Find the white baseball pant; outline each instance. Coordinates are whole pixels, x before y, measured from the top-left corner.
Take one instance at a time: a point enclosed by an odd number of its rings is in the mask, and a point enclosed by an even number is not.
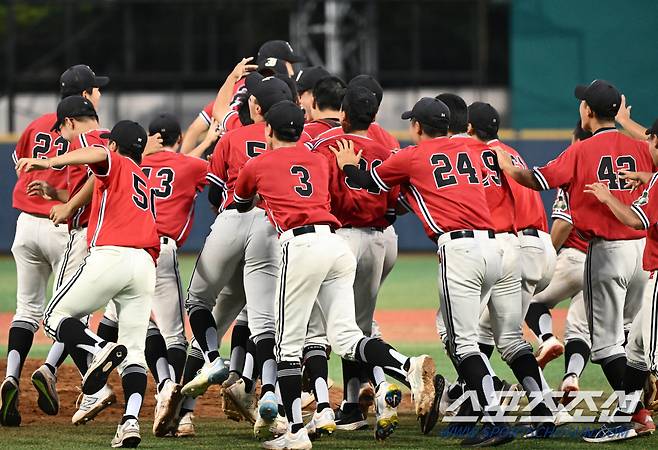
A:
[[[521,260],[522,300],[523,302],[522,317],[525,317],[530,303],[534,295],[544,290],[549,284],[554,274],[556,262],[556,253],[552,243],[550,235],[540,230],[526,230],[518,232],[518,236],[520,247]]]
[[[68,238],[67,228],[63,226],[56,227],[48,218],[35,216],[27,213],[21,212],[17,220],[16,231],[11,250],[16,263],[17,283],[16,311],[12,322],[22,322],[34,332],[39,328],[47,301],[46,295],[48,281],[51,273],[57,274],[66,246]],[[55,289],[57,282],[57,277],[55,283]]]
[[[119,331],[118,342],[128,348],[128,355],[119,368],[120,373],[125,367],[135,364],[147,369],[144,355],[145,343],[155,286],[156,270],[152,257],[145,250],[125,247],[102,246],[92,248],[82,264],[73,276],[56,291],[45,313],[44,329],[51,338],[55,338],[60,322],[67,317],[81,319],[106,305],[111,298],[117,307]]]
[[[647,284],[643,298],[641,311],[636,316],[631,326],[626,347],[627,361],[628,365],[637,369],[646,371],[649,370],[655,374],[658,370],[658,272],[653,271],[647,281]]]
[[[596,237],[590,243],[586,259],[584,277],[584,298],[592,347],[591,358],[592,362],[599,362],[625,354],[623,345],[625,341],[624,326],[625,318],[635,317],[641,306],[648,275],[642,268],[642,256],[646,239],[607,241]]]

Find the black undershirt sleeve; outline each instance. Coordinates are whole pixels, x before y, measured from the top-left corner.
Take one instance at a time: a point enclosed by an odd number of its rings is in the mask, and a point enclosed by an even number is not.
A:
[[[352,165],[345,165],[343,168],[344,173],[345,173],[352,183],[364,189],[376,189],[379,187],[376,183],[371,174],[370,171],[362,170],[356,166]]]
[[[223,189],[216,184],[211,182],[209,186],[208,199],[210,203],[214,206],[219,209],[222,202],[222,197]]]

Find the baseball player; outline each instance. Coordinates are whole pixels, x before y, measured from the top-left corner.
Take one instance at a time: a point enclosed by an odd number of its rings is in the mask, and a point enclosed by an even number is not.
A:
[[[314,99],[313,90],[317,82],[332,75],[323,66],[309,66],[299,70],[295,76],[295,80],[297,84],[297,88],[300,100],[300,106],[304,109],[306,122],[310,122],[314,119],[311,115]]]
[[[331,76],[320,80],[315,85],[312,90],[312,101],[310,113],[312,120],[305,124],[302,136],[301,141],[304,142],[317,138],[322,132],[341,126],[340,117],[341,102],[345,94],[346,85],[340,78]]]
[[[653,163],[645,143],[637,141],[618,132],[614,125],[614,118],[620,107],[621,96],[614,86],[603,80],[595,80],[589,86],[579,85],[574,92],[580,103],[579,111],[583,128],[593,133],[592,138],[574,143],[555,159],[543,167],[529,170],[514,166],[508,153],[496,148],[500,168],[520,184],[538,190],[567,185],[574,226],[590,241],[585,266],[584,284],[585,302],[592,347],[591,361],[601,365],[608,381],[615,391],[623,389],[626,355],[624,349],[624,309],[641,303],[647,277],[641,265],[645,231],[633,230],[618,222],[608,208],[597,201],[595,197],[584,193],[585,185],[598,182],[607,183],[612,195],[628,205],[639,196],[624,179],[619,178],[619,170],[652,171]]]
[[[391,150],[367,136],[368,130],[377,112],[378,104],[375,95],[365,87],[354,86],[347,89],[340,108],[340,118],[344,134],[315,140],[305,144],[308,149],[322,153],[329,159],[329,175],[331,194],[331,212],[343,226],[336,233],[344,237],[356,259],[357,264],[354,285],[355,313],[358,326],[366,336],[370,336],[377,295],[381,281],[385,251],[384,230],[392,222],[386,217],[391,207],[390,196],[380,190],[365,190],[351,184],[337,169],[334,154],[328,149],[339,139],[351,139],[363,151],[360,166],[367,168],[378,165],[390,156]],[[342,406],[336,410],[337,420],[335,424],[343,429],[358,429],[366,421],[359,409],[358,398],[361,385],[360,379],[361,365],[347,359],[343,359],[344,396]],[[377,436],[384,437],[394,431],[386,421],[377,420]],[[371,375],[374,386],[380,385],[385,379],[381,370],[372,371],[379,376]],[[319,399],[314,422],[322,421],[323,404]],[[314,91],[318,92],[328,78],[317,83]],[[317,336],[318,332],[309,325],[309,332]],[[394,384],[388,387],[398,389]],[[395,203],[398,195],[393,195]],[[316,383],[311,376],[312,385]]]
[[[598,430],[584,436],[586,442],[605,442],[623,440],[651,434],[656,430],[650,413],[642,403],[643,389],[651,371],[655,373],[658,369],[657,325],[658,315],[656,311],[658,286],[655,276],[658,269],[658,207],[655,188],[658,178],[658,174],[640,173],[629,171],[622,174],[624,180],[637,181],[647,185],[643,193],[629,206],[613,195],[609,187],[599,181],[585,186],[585,194],[591,194],[611,211],[619,222],[635,230],[647,230],[647,239],[642,260],[642,267],[652,274],[651,287],[653,291],[651,295],[645,295],[641,311],[633,322],[626,347],[627,361],[623,381],[624,396],[618,400],[618,406],[614,413],[616,417],[627,418],[621,425],[604,425]],[[658,120],[645,132],[649,137],[649,149],[654,164],[658,166]]]
[[[254,72],[247,77],[246,86],[251,95],[249,99],[251,114],[254,124],[228,132],[219,141],[212,156],[208,178],[211,183],[211,193],[216,192],[216,204],[220,212],[199,256],[190,284],[186,304],[193,333],[204,354],[206,363],[197,376],[183,388],[185,394],[197,395],[204,392],[209,384],[225,381],[227,372],[217,350],[218,339],[215,321],[211,313],[218,295],[238,270],[243,273],[250,331],[257,348],[257,363],[262,379],[262,384],[259,405],[260,418],[267,422],[274,421],[278,412],[278,404],[274,390],[276,379],[276,370],[273,351],[274,345],[274,291],[280,251],[276,242],[274,231],[267,222],[264,211],[258,207],[245,215],[237,214],[233,191],[238,174],[247,161],[266,151],[263,131],[265,127],[263,116],[275,102],[292,99],[291,92],[285,83],[276,77],[264,77]],[[226,388],[226,393],[239,405],[245,405],[245,383],[255,385],[244,380]],[[253,430],[258,434],[261,427],[269,428],[269,424],[259,421]]]
[[[341,225],[330,212],[328,165],[326,159],[316,152],[305,151],[295,146],[303,130],[304,113],[295,103],[283,101],[273,106],[267,113],[265,134],[270,150],[247,162],[238,177],[234,194],[239,210],[245,213],[252,208],[256,192],[262,198],[269,218],[279,235],[282,252],[276,302],[276,351],[278,379],[286,415],[291,425],[287,433],[276,439],[264,442],[263,447],[276,449],[293,448],[307,449],[312,447],[301,413],[301,364],[302,348],[311,311],[317,298],[327,324],[328,338],[333,349],[339,354],[362,362],[404,370],[412,387],[418,416],[426,413],[434,393],[431,383],[434,372],[434,363],[427,355],[409,358],[396,352],[382,341],[365,337],[356,324],[353,302],[353,288],[355,261],[345,241],[333,233],[333,228]],[[378,405],[387,410],[391,422],[398,421],[394,409],[400,401],[400,390],[388,390],[388,383],[384,382],[378,388]]]
[[[119,365],[127,408],[112,442],[113,447],[136,446],[140,441],[138,417],[146,386],[146,364],[144,360],[144,346],[155,282],[155,265],[160,245],[152,209],[149,181],[138,166],[148,138],[145,131],[136,122],[120,121],[106,137],[110,140],[107,148],[93,147],[48,159],[21,159],[18,163],[18,170],[30,171],[47,169],[54,166],[86,164],[95,175],[95,182],[88,237],[90,253],[76,273],[56,291],[45,313],[44,325],[46,332],[64,343],[84,376],[81,389],[88,394],[96,392],[105,384],[111,371]],[[119,315],[119,332],[118,343],[105,342],[92,332],[79,320],[105,305],[110,299],[117,304]],[[58,116],[54,129],[60,128],[66,136],[71,118]],[[78,357],[78,350],[92,354],[93,360],[87,366],[87,359]],[[83,100],[82,105],[93,110],[91,103]]]
[[[38,328],[46,302],[46,286],[51,273],[56,274],[54,281],[55,289],[62,283],[65,270],[61,270],[62,260],[66,261],[67,242],[69,238],[65,227],[57,227],[48,219],[61,202],[54,195],[67,189],[67,176],[65,167],[58,167],[39,173],[19,173],[13,193],[13,207],[20,211],[12,250],[17,270],[17,299],[16,312],[9,330],[6,374],[0,390],[0,423],[4,426],[20,426],[21,418],[18,408],[20,375],[23,365],[31,347],[34,334]],[[13,155],[14,162],[21,158],[45,158],[66,154],[70,142],[50,128],[56,120],[56,113],[48,113],[30,123],[19,139]],[[57,367],[66,359],[63,345],[55,343],[51,349],[45,363],[32,374],[32,382],[38,393],[38,405],[46,414],[55,415],[59,412],[59,401],[55,387]],[[69,68],[60,76],[60,92],[62,99],[74,95],[81,95],[97,106],[100,100],[100,88],[109,83],[109,78],[96,76],[88,66],[77,65]],[[51,196],[29,195],[30,185],[36,180],[40,180],[52,187]]]
[[[482,181],[485,172],[480,162],[460,141],[446,137],[451,113],[445,104],[434,98],[422,98],[412,109],[402,115],[402,119],[411,119],[410,128],[412,139],[417,145],[400,150],[380,165],[369,171],[357,169],[360,154],[355,155],[351,147],[342,149],[337,155],[338,163],[352,181],[363,188],[379,188],[386,191],[399,184],[405,184],[410,194],[409,205],[422,221],[427,235],[439,244],[439,294],[442,314],[448,330],[447,349],[467,387],[476,392],[481,405],[486,406],[486,411],[497,410],[499,402],[498,395],[490,388],[493,375],[477,344],[477,329],[481,307],[485,305],[491,289],[502,273],[502,252],[499,241],[495,237]],[[513,437],[508,433],[492,433],[492,425],[487,422],[481,431],[465,439],[463,445],[489,445],[506,442]],[[509,353],[516,342],[505,343],[505,353]],[[491,302],[499,301],[500,297],[491,296]],[[537,374],[529,374],[535,379],[540,378]]]

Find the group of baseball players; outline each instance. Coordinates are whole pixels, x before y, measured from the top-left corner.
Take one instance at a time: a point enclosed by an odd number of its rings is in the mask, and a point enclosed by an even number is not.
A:
[[[375,121],[384,94],[380,84],[367,74],[346,82],[319,66],[297,68],[303,60],[286,41],[267,41],[255,57],[242,59],[184,134],[172,114],[158,114],[145,129],[135,121],[121,120],[110,129],[101,128],[97,111],[108,77],[98,76],[86,65],[71,66],[60,77],[61,100],[56,111],[34,120],[22,134],[13,156],[18,177],[12,205],[20,211],[12,250],[17,268],[17,307],[9,332],[6,375],[0,390],[0,424],[19,427],[20,374],[40,324],[54,342],[45,361],[31,376],[42,412],[58,415],[57,369],[69,355],[81,373],[81,393],[72,423],[85,424],[117,400],[107,378],[118,367],[126,407],[111,447],[136,447],[141,441],[139,418],[149,370],[157,386],[153,430],[154,436],[194,437],[194,403],[211,385],[220,384],[225,414],[233,420],[251,422],[254,434],[267,449],[310,449],[312,440],[337,431],[367,429],[370,406],[375,406],[374,439],[386,440],[399,425],[400,383],[409,387],[422,432],[428,435],[442,415],[476,416],[480,422],[460,427],[464,447],[505,444],[516,436],[503,419],[510,391],[523,390],[533,405],[524,438],[550,438],[556,427],[572,420],[563,405],[572,399],[587,360],[599,364],[619,399],[614,421],[583,436],[587,442],[604,442],[651,434],[655,428],[642,393],[656,365],[658,321],[654,272],[658,267],[658,194],[652,197],[658,154],[658,121],[648,130],[633,121],[624,98],[615,87],[602,79],[576,88],[580,118],[571,146],[546,166],[529,170],[518,152],[498,139],[500,116],[493,106],[448,93],[423,98],[403,114],[413,145],[400,150],[399,142]],[[384,341],[373,318],[379,290],[397,259],[396,215],[415,213],[438,250],[439,309],[436,328],[459,378],[448,384],[428,355],[405,356]],[[196,263],[185,298],[176,257],[192,227],[196,197],[207,187],[210,204],[217,214]],[[556,403],[542,372],[545,365],[565,352],[564,397]],[[332,408],[329,396],[328,357],[332,351],[342,359],[343,400]],[[551,308],[570,298],[564,345],[553,335]],[[496,348],[519,382],[513,385],[495,375],[489,360]],[[538,190],[558,188],[551,232]],[[219,357],[220,340],[233,324],[228,360]],[[539,339],[537,352],[522,336],[524,320]],[[91,314],[105,308],[96,332],[88,328]],[[470,392],[474,398],[456,411],[449,406]],[[52,299],[45,299],[50,274],[55,275]],[[305,424],[301,409],[316,405]],[[193,335],[189,346],[185,330],[186,317]]]

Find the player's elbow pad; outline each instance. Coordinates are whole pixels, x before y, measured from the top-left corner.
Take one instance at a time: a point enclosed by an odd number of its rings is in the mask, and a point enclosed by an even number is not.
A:
[[[210,183],[208,195],[208,199],[211,204],[218,209],[220,208],[223,198],[223,190],[217,185],[213,183]]]

